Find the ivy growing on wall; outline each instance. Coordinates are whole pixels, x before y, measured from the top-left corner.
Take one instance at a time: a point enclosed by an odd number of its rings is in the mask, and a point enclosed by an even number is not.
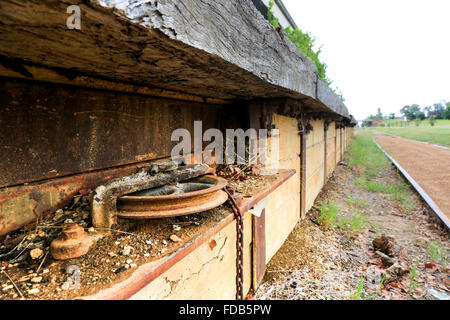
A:
[[[333,82],[326,77],[326,71],[327,67],[326,63],[320,61],[319,56],[321,52],[321,47],[316,51],[313,50],[316,38],[312,36],[309,32],[304,32],[298,28],[293,29],[289,26],[283,30],[287,37],[293,42],[296,47],[314,62],[317,68],[317,74],[328,86]],[[268,20],[273,27],[277,29],[280,28],[279,20],[275,16],[272,10],[274,4],[273,0],[269,1],[269,5],[267,14]],[[338,94],[342,101],[345,100],[340,92],[336,92],[339,89],[332,90]]]

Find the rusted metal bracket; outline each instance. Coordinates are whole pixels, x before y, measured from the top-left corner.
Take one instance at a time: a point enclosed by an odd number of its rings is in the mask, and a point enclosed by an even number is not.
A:
[[[299,129],[300,136],[300,140],[301,154],[300,152],[301,160],[300,185],[301,191],[300,216],[302,218],[306,218],[306,195],[307,191],[306,190],[306,152],[307,136],[313,128],[310,122],[310,118],[307,113],[302,113],[301,117],[299,121],[299,126],[302,125]]]
[[[328,171],[327,164],[327,152],[328,146],[327,142],[328,138],[328,129],[330,121],[329,120],[325,120],[324,123],[324,185],[326,184],[327,180],[327,169]]]
[[[306,113],[301,113],[301,115],[299,119],[298,120],[298,125],[299,133],[302,134],[307,134],[314,129],[310,122],[311,117]]]
[[[328,131],[329,127],[329,125],[330,125],[332,121],[329,119],[325,119],[324,124],[324,130],[327,131]]]
[[[301,158],[300,179],[301,196],[300,211],[300,217],[303,218],[306,216],[306,142],[307,133],[306,132],[302,132],[300,136]]]

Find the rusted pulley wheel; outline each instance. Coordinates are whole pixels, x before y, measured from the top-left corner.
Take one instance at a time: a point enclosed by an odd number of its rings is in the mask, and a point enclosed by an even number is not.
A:
[[[117,202],[118,214],[119,218],[138,219],[146,219],[163,218],[191,214],[208,210],[216,207],[222,204],[227,200],[228,196],[223,190],[227,183],[226,179],[208,175],[181,182],[175,185],[166,186],[140,191],[120,197]]]

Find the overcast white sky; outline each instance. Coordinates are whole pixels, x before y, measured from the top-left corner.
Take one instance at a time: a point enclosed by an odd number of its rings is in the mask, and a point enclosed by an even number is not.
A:
[[[316,43],[322,46],[321,60],[328,64],[327,75],[333,82],[331,86],[339,87],[346,99],[345,103],[351,113],[359,120],[376,113],[379,106],[384,114],[394,112],[400,116],[399,110],[405,105],[416,103],[423,107],[445,99],[450,102],[450,0],[282,0],[300,29],[311,32],[317,39]]]

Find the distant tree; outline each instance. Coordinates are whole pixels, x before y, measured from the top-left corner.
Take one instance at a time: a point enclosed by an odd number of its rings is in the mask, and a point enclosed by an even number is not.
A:
[[[421,120],[418,116],[415,120],[415,125],[418,126],[420,125],[421,121]]]
[[[361,126],[364,127],[370,127],[372,124],[372,122],[364,120],[365,121],[363,121]],[[373,119],[369,117],[368,117],[368,119]]]
[[[395,119],[395,113],[390,113],[389,115],[389,119]]]
[[[381,111],[381,108],[378,108],[377,111],[377,113],[375,117],[377,119],[381,119],[379,120],[383,119],[383,115]]]
[[[442,114],[444,120],[445,119],[450,119],[450,102],[446,102],[446,107]]]
[[[432,114],[434,115],[436,119],[443,119],[443,113],[445,110],[445,108],[443,104],[439,103],[435,103],[434,105],[433,103],[433,110]]]
[[[403,107],[400,111],[403,115],[407,117],[408,120],[414,120],[417,116],[417,115],[420,111],[420,106],[416,104],[414,104],[410,106],[408,105]]]
[[[419,111],[416,116],[416,119],[424,120],[425,118],[425,113],[421,111]]]
[[[435,118],[436,117],[432,114],[431,116],[430,114],[429,121],[431,126],[434,126],[436,121]]]

